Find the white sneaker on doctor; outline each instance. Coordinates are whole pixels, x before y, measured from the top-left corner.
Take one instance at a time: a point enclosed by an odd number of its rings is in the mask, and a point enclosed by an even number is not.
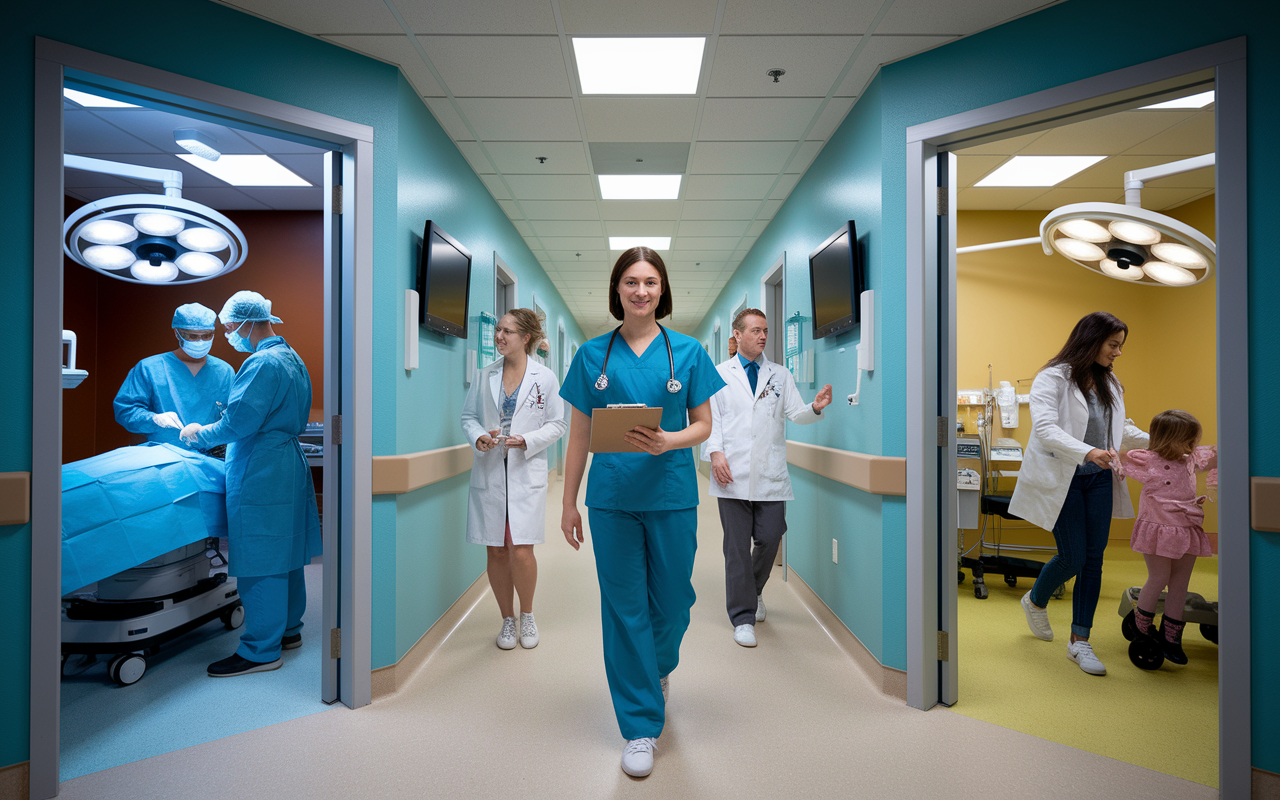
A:
[[[500,649],[507,650],[515,649],[517,643],[516,622],[516,617],[504,617],[501,631],[496,640],[497,645]]]
[[[1077,663],[1084,672],[1093,675],[1106,675],[1106,669],[1102,662],[1096,656],[1089,641],[1078,640],[1069,644],[1068,651],[1068,658]]]
[[[757,641],[754,632],[754,626],[750,624],[743,624],[735,627],[734,638],[735,642],[744,647],[753,647],[757,646]]]
[[[522,613],[520,619],[520,643],[523,648],[530,649],[537,646],[539,642],[539,636],[533,613]]]
[[[650,737],[628,740],[622,756],[622,768],[625,773],[633,777],[642,778],[647,776],[652,772],[654,761],[654,751],[656,747],[656,739]]]
[[[1046,609],[1036,607],[1031,601],[1031,594],[1029,590],[1023,597],[1021,602],[1028,626],[1036,637],[1046,641],[1052,641],[1054,635],[1048,617]]]

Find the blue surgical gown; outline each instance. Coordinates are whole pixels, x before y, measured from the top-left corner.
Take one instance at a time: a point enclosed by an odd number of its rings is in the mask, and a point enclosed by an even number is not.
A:
[[[675,376],[683,384],[679,393],[669,393],[666,386],[672,372],[664,337],[658,334],[639,357],[618,333],[607,364],[608,387],[600,392],[594,385],[601,372],[611,334],[592,339],[577,351],[560,392],[562,398],[589,417],[594,409],[613,404],[641,404],[663,408],[661,430],[677,432],[688,426],[688,409],[702,405],[725,385],[708,354],[695,339],[668,329]],[[595,453],[587,483],[586,503],[587,507],[626,511],[659,511],[697,507],[698,499],[693,450],[685,447],[655,456],[644,453]]]
[[[174,411],[184,424],[197,423],[208,426],[218,420],[221,410],[217,404],[227,405],[235,370],[226,362],[212,355],[207,356],[204,366],[193,376],[187,365],[171,351],[143,359],[132,368],[118,392],[113,403],[115,420],[128,431],[146,436],[149,442],[163,443],[189,449],[189,445],[179,440],[179,429],[161,427],[151,420],[155,414]]]
[[[230,572],[234,576],[252,577],[283,574],[303,566],[321,552],[320,527],[311,472],[298,440],[309,419],[313,389],[304,363],[280,336],[264,339],[242,365],[231,388],[228,409],[220,421],[199,431],[195,444],[204,450],[218,444],[227,444],[226,477]]]

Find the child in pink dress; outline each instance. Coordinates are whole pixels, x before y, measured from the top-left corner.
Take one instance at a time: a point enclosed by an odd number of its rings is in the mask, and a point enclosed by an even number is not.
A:
[[[1181,636],[1185,622],[1177,617],[1183,612],[1190,577],[1197,557],[1212,556],[1211,543],[1202,528],[1204,495],[1197,496],[1197,472],[1210,471],[1210,484],[1216,484],[1217,446],[1198,446],[1202,431],[1200,423],[1186,411],[1172,410],[1157,414],[1151,423],[1149,449],[1121,451],[1122,474],[1144,483],[1131,540],[1132,550],[1143,553],[1148,569],[1148,578],[1141,591],[1135,611],[1135,621],[1139,634],[1159,639],[1167,659],[1174,664],[1187,664],[1187,658],[1181,646]],[[1159,633],[1153,630],[1153,619],[1160,592],[1168,587]]]

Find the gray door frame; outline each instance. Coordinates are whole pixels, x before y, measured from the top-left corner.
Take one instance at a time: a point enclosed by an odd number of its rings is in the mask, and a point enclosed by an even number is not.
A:
[[[1251,703],[1248,346],[1248,281],[1246,47],[1241,37],[912,127],[907,129],[907,467],[907,558],[908,705],[923,709],[954,701],[956,658],[955,607],[943,599],[955,593],[954,481],[943,465],[955,463],[955,431],[950,419],[954,395],[954,221],[939,224],[937,187],[946,185],[938,167],[948,151],[1099,115],[1212,79],[1216,92],[1217,362],[1220,463],[1219,514],[1220,538],[1219,755],[1220,793],[1223,798],[1248,798],[1251,791]],[[937,631],[949,632],[949,660],[938,660]]]
[[[68,70],[140,88],[153,98],[202,114],[216,113],[233,123],[304,137],[342,152],[345,215],[326,214],[326,257],[335,257],[326,290],[326,371],[325,392],[326,414],[337,408],[346,428],[340,444],[332,441],[333,424],[326,425],[325,476],[341,474],[343,485],[326,498],[339,513],[325,513],[325,579],[340,575],[338,598],[325,598],[323,628],[342,628],[340,659],[326,659],[321,690],[326,701],[338,699],[353,708],[371,703],[371,488],[372,188],[372,128],[366,126],[42,38],[35,39],[34,145],[32,519],[30,662],[30,798],[43,800],[58,794],[60,723],[60,569],[62,413],[61,354],[63,259],[61,236],[63,217],[63,82]],[[341,332],[333,337],[332,324],[337,323]]]

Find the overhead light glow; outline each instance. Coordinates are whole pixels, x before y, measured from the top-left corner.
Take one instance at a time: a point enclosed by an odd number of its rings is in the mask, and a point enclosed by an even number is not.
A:
[[[1067,237],[1059,237],[1053,241],[1053,246],[1061,253],[1072,259],[1080,261],[1101,261],[1107,254],[1095,244]]]
[[[572,38],[582,95],[611,94],[692,95],[697,93],[705,41],[703,37],[588,38]]]
[[[181,245],[189,250],[209,253],[218,252],[230,246],[229,240],[224,234],[211,228],[200,226],[193,226],[185,229],[178,234],[177,240]]]
[[[140,281],[150,283],[165,283],[173,280],[178,274],[178,269],[173,262],[163,260],[159,266],[153,266],[146,260],[140,259],[135,262],[130,271],[134,278]]]
[[[138,108],[139,106],[98,96],[64,87],[63,93],[66,98],[71,100],[86,108]]]
[[[133,221],[134,225],[141,233],[159,237],[173,237],[185,228],[185,219],[166,213],[142,213],[136,215]]]
[[[678,199],[682,175],[598,175],[602,198],[606,200],[621,200]]]
[[[176,129],[174,133],[175,141],[178,145],[192,154],[210,161],[217,161],[222,154],[216,147],[217,140],[210,135],[195,129]]]
[[[1093,243],[1102,243],[1109,242],[1112,237],[1112,233],[1102,226],[1092,221],[1083,219],[1068,221],[1059,226],[1059,231],[1072,238]]]
[[[1152,251],[1155,256],[1170,264],[1180,267],[1194,269],[1203,269],[1208,266],[1208,262],[1200,253],[1185,245],[1173,242],[1164,242],[1152,246]]]
[[[139,232],[132,226],[126,223],[110,219],[103,219],[91,222],[83,227],[80,236],[85,239],[96,244],[105,245],[121,245],[135,240]]]
[[[1178,266],[1157,261],[1151,261],[1143,265],[1146,274],[1158,282],[1172,286],[1182,286],[1197,283],[1197,277],[1189,271]]]
[[[1108,225],[1109,230],[1117,239],[1134,244],[1145,245],[1151,245],[1161,241],[1161,234],[1153,228],[1144,224],[1128,220],[1113,220]]]
[[[221,259],[209,253],[192,251],[179,255],[174,262],[176,266],[184,272],[194,276],[201,277],[214,275],[222,271],[225,266]]]
[[[312,186],[310,183],[267,155],[224,155],[216,161],[211,161],[192,154],[176,154],[178,158],[233,186]]]
[[[1100,263],[1100,267],[1102,272],[1114,278],[1131,281],[1140,281],[1144,275],[1143,269],[1139,266],[1131,265],[1126,269],[1121,269],[1117,262],[1111,259],[1103,259]]]
[[[1106,158],[1106,156],[1014,156],[1010,160],[976,183],[975,187],[1047,187],[1056,185]]]
[[[1193,95],[1140,108],[1139,110],[1182,109],[1200,109],[1215,101],[1215,92],[1211,90]]]
[[[84,249],[83,254],[84,258],[90,265],[99,269],[118,270],[131,266],[138,258],[133,251],[127,248],[115,245],[95,245]]]
[[[625,250],[635,247],[646,247],[656,250],[670,250],[671,237],[641,237],[611,236],[609,240],[610,250]]]

